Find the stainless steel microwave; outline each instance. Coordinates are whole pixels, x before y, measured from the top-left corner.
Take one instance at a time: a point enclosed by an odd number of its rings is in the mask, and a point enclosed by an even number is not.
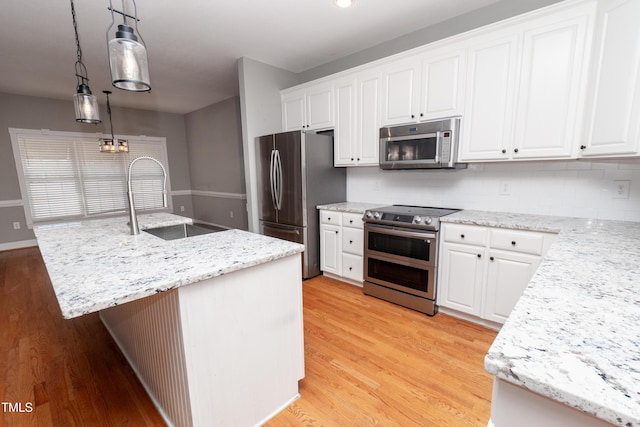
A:
[[[395,170],[400,169],[442,169],[467,168],[466,164],[457,162],[460,125],[460,117],[446,119],[413,124],[380,128],[380,159],[379,164],[381,169]]]

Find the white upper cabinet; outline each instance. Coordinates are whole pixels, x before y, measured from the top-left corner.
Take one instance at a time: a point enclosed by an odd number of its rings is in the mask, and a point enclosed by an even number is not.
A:
[[[379,153],[378,155],[380,119],[379,115],[381,75],[378,71],[373,71],[359,73],[342,80],[337,81],[335,87],[336,97],[335,101],[336,123],[334,134],[334,166],[363,166],[378,165]]]
[[[593,4],[585,3],[577,7],[571,8],[517,24],[470,39],[468,50],[468,64],[460,161],[570,158],[576,155],[575,144],[578,140],[586,80],[585,65],[588,49],[590,19],[593,13]]]
[[[533,29],[525,32],[523,38],[523,47],[522,70],[516,107],[515,135],[512,154],[514,158],[554,158],[571,157],[575,152],[575,147],[579,137],[582,107],[584,102],[584,84],[586,80],[585,65],[585,57],[588,15],[584,14],[576,18],[546,25],[542,22]]]
[[[584,138],[580,147],[582,156],[633,155],[638,154],[640,132],[640,0],[599,0],[598,5],[595,36],[590,79],[588,105]]]
[[[283,120],[283,131],[302,130],[314,130],[331,128],[335,126],[334,113],[334,87],[332,83],[323,83],[296,90],[288,91],[283,91],[281,96]]]
[[[513,121],[515,105],[518,37],[513,32],[491,34],[475,39],[468,49],[468,61],[465,106],[465,114],[462,120],[461,144],[459,148],[461,160],[497,160],[509,158],[512,137]]]
[[[422,56],[420,82],[420,99],[419,120],[431,120],[461,115],[464,101],[464,93],[463,89],[465,64],[465,52],[452,47],[428,53]]]
[[[390,125],[449,117],[462,114],[463,97],[464,51],[456,49],[457,45],[453,44],[444,48],[432,49],[405,59],[392,62],[385,67],[383,73],[382,112],[381,125]]]

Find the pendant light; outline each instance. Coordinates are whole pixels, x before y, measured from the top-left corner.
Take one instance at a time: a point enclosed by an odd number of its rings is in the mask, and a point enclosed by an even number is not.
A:
[[[76,119],[77,122],[86,123],[97,124],[101,122],[99,114],[97,99],[92,93],[88,85],[88,75],[86,67],[82,62],[82,53],[79,40],[76,18],[75,9],[73,0],[70,0],[77,52],[77,60],[75,64],[75,75],[77,79],[77,91],[73,96]]]
[[[134,7],[134,15],[130,15],[125,12],[125,0],[122,0],[122,11],[115,10],[112,5],[113,1],[109,0],[112,21],[107,31],[108,54],[112,81],[113,86],[120,89],[137,92],[147,92],[151,90],[146,47],[137,27],[138,20],[135,0],[131,0]],[[115,22],[114,12],[123,16],[123,24],[118,24],[114,39],[109,40],[109,33]],[[127,23],[127,18],[133,19],[135,30]]]
[[[109,91],[103,91],[107,97],[107,110],[109,118],[110,130],[111,134],[111,138],[101,138],[99,141],[99,146],[100,152],[115,153],[123,152],[128,153],[129,149],[127,140],[115,138],[113,128],[109,98],[109,95],[113,92]]]

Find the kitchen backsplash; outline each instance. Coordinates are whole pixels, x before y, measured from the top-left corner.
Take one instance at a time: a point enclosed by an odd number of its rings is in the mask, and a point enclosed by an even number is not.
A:
[[[347,179],[347,200],[357,202],[369,202],[385,204],[408,204],[469,209],[604,219],[640,221],[640,159],[602,160],[581,160],[469,164],[468,169],[448,171],[383,171],[376,167],[348,168]]]

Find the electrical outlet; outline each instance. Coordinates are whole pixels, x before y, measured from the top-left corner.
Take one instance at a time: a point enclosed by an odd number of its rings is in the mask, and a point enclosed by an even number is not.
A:
[[[180,206],[180,212],[184,212],[185,211],[185,207],[184,206]]]
[[[230,211],[229,216],[230,214],[230,218],[234,218],[234,212],[232,211]]]
[[[630,181],[626,180],[620,180],[618,181],[614,181],[614,191],[613,198],[618,199],[628,199],[630,192]]]
[[[511,195],[511,183],[506,181],[501,181],[500,183],[500,187],[499,194],[502,196],[507,196]]]
[[[22,227],[21,226],[20,222],[13,222],[13,228],[14,230],[18,230]]]

